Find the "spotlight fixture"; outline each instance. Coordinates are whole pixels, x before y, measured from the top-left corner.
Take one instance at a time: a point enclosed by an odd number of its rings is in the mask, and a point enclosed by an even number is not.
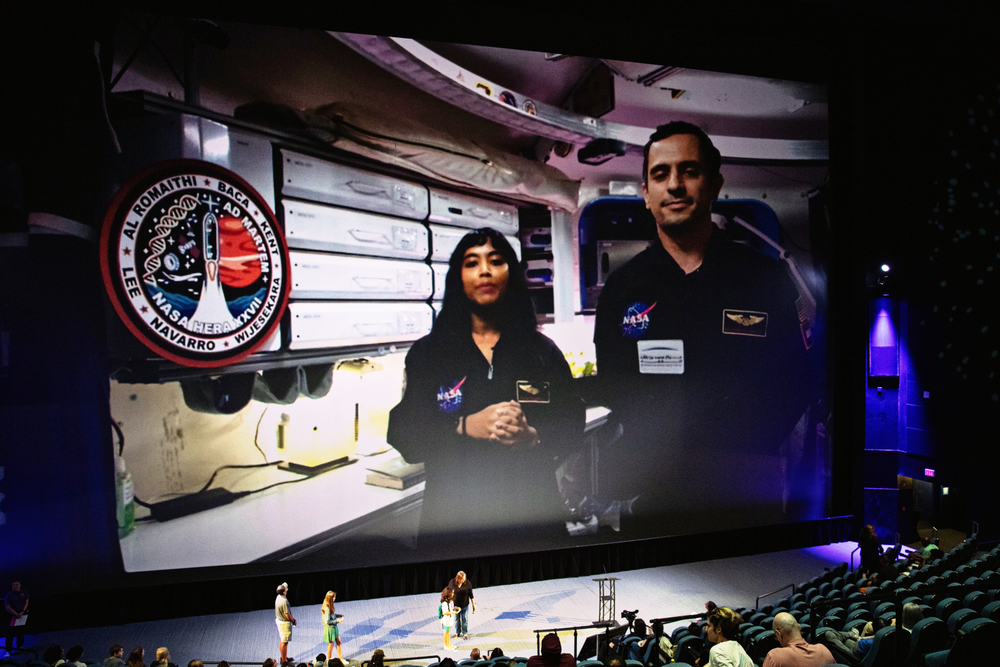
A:
[[[887,264],[883,263],[880,268],[883,273],[888,273],[890,270],[890,266]]]

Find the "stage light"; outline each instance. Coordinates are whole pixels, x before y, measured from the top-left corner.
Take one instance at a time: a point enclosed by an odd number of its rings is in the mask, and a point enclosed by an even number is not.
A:
[[[883,273],[888,273],[890,270],[890,266],[887,264],[882,264],[880,268]]]
[[[942,487],[942,495],[946,496],[949,495],[949,487],[945,486],[946,487]]]

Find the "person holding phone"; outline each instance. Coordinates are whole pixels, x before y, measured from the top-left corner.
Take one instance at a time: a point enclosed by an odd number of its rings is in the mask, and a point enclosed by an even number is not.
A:
[[[506,237],[489,227],[465,234],[450,258],[443,305],[430,334],[415,342],[407,354],[403,398],[390,412],[387,439],[409,463],[425,463],[426,479],[418,540],[421,549],[439,547],[453,552],[456,538],[468,543],[480,540],[522,541],[538,547],[548,538],[565,539],[567,514],[558,490],[555,474],[560,458],[581,444],[586,410],[574,387],[569,366],[558,346],[537,331],[537,322],[521,264]]]

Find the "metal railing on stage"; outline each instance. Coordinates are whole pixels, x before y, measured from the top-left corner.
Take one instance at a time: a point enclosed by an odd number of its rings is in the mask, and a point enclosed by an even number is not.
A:
[[[540,643],[543,632],[545,634],[573,631],[574,645],[573,656],[578,655],[578,629],[591,629],[603,627],[608,631],[615,624],[611,621],[598,621],[590,624],[558,628],[540,629],[532,630],[536,635],[536,655],[540,655]]]

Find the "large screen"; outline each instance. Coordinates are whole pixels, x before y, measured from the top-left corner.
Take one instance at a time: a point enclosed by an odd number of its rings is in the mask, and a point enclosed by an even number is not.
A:
[[[499,338],[481,337],[470,314],[509,311],[466,309],[464,326],[425,338],[414,336],[358,354],[332,352],[325,360],[280,369],[264,363],[237,378],[207,371],[174,381],[140,382],[118,373],[111,384],[121,558],[126,573],[213,567],[305,571],[552,549],[632,539],[695,534],[821,518],[831,513],[831,405],[827,382],[827,254],[831,227],[825,206],[828,134],[826,89],[824,85],[582,56],[402,40],[385,47],[436,63],[439,75],[429,83],[403,79],[363,40],[317,31],[224,24],[232,43],[203,61],[201,104],[224,116],[261,99],[273,106],[252,120],[286,128],[289,116],[317,124],[303,132],[314,138],[343,122],[350,147],[331,134],[328,146],[384,161],[392,176],[439,184],[440,191],[518,207],[520,229],[500,233],[519,258],[524,285],[544,339],[498,321]],[[437,316],[451,301],[436,288],[448,273],[448,257],[431,259],[435,232],[463,236],[469,228],[436,219],[395,222],[425,230],[433,244],[424,256],[390,260],[431,266],[436,294],[418,303]],[[426,157],[446,145],[501,156],[522,184],[498,183],[464,174],[460,154],[447,166]],[[152,54],[138,59],[115,87],[177,97],[177,83]],[[701,127],[722,155],[716,175],[704,145],[686,130],[660,140],[645,159],[641,147],[656,126],[678,120]],[[338,206],[284,190],[274,181],[274,210],[287,228],[294,211]],[[292,246],[292,277],[306,275],[308,261],[354,262],[351,252]],[[435,95],[433,82],[462,80],[487,108]],[[339,285],[330,296],[302,289],[295,318],[317,303],[344,304]],[[688,235],[669,224],[694,210],[711,224]],[[531,123],[547,118],[580,126],[560,139]],[[617,139],[592,144],[581,139],[594,127],[614,126]],[[474,259],[459,258],[450,271],[465,275]],[[447,284],[473,300],[460,275]],[[481,274],[497,275],[500,261],[491,256]],[[274,170],[290,155],[274,144]],[[375,280],[331,272],[331,281]],[[124,26],[121,44],[140,40]],[[390,159],[384,145],[400,140]]]

